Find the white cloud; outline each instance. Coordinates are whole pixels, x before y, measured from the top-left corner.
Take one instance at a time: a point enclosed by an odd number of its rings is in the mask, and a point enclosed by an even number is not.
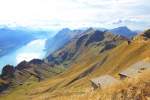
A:
[[[150,1],[148,0],[0,0],[0,24],[5,24],[14,26],[15,25],[16,25],[41,28],[52,28],[57,27],[55,28],[69,27],[73,27],[96,26],[108,27],[112,26],[113,28],[113,24],[109,24],[113,21],[119,19],[127,19],[133,17],[141,22],[144,22],[145,24],[144,28],[148,28],[150,26],[149,21],[150,23],[149,18],[145,19],[144,16],[148,16],[150,15],[150,9],[149,5]],[[136,17],[138,16],[142,16],[144,17]],[[133,27],[132,26],[131,23],[129,26]],[[140,27],[140,23],[138,23],[139,25]]]

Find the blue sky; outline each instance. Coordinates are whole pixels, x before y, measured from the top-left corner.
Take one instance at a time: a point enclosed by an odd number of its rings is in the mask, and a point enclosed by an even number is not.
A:
[[[119,26],[123,26],[127,25],[129,27],[133,29],[141,30],[145,29],[150,28],[150,0],[0,0],[0,25],[7,25],[13,27],[20,26],[24,27],[39,28],[58,28],[69,27],[73,28],[86,27],[91,27],[89,26],[98,27],[111,28]]]

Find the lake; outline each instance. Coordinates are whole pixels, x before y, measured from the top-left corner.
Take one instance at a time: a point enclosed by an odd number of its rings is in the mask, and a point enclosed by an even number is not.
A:
[[[35,58],[37,58],[41,59],[45,57],[46,52],[44,51],[45,47],[45,45],[46,39],[36,39],[38,40],[34,40],[29,43],[26,45],[20,48],[15,51],[4,56],[0,57],[0,72],[2,68],[7,64],[13,65],[15,66],[19,63],[24,60],[29,61]]]

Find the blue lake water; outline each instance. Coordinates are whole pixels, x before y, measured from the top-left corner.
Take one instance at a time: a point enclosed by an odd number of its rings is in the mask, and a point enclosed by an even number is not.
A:
[[[24,60],[29,61],[35,58],[40,58],[40,59],[44,58],[46,52],[44,51],[45,47],[45,45],[46,39],[36,39],[38,40],[34,40],[29,43],[26,45],[20,48],[15,51],[4,56],[0,57],[0,72],[4,65],[5,66],[6,64],[10,64],[15,66],[16,65],[22,61]]]

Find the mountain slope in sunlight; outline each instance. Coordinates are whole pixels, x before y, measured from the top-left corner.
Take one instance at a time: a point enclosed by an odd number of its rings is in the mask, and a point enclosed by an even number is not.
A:
[[[60,74],[52,77],[47,80],[40,82],[41,83],[35,82],[30,84],[30,85],[26,83],[22,85],[10,90],[10,92],[1,96],[0,100],[11,100],[13,96],[15,100],[53,100],[70,100],[70,98],[77,100],[82,100],[86,99],[89,100],[93,99],[96,100],[103,99],[103,100],[107,99],[114,100],[118,99],[121,94],[124,94],[123,92],[118,92],[117,89],[119,88],[113,88],[117,91],[114,96],[112,90],[109,91],[111,88],[104,90],[97,90],[93,92],[91,83],[91,79],[105,75],[109,75],[114,77],[119,80],[119,73],[125,70],[137,62],[146,59],[149,61],[150,53],[150,44],[149,31],[147,31],[143,34],[135,37],[130,41],[120,36],[111,34],[112,33],[98,31],[93,29],[89,29],[81,36],[77,38],[73,38],[70,42],[61,49],[52,54],[45,59],[47,61],[54,64],[56,66],[61,65],[68,68],[67,70]],[[140,94],[143,98],[148,98],[145,96],[149,96],[149,84],[144,86],[144,90],[137,86],[145,84],[145,82],[149,82],[149,72],[143,71],[139,77],[137,76],[136,83],[129,85],[128,84],[134,80],[129,78],[129,81],[124,80],[126,84],[120,85],[115,84],[122,89],[133,88],[135,87],[140,90],[145,91],[144,95]],[[135,93],[129,90],[125,90],[126,94],[130,94]],[[135,95],[131,95],[130,98],[136,97]],[[108,98],[111,96],[114,98]],[[140,80],[143,78],[143,81]],[[122,98],[119,99],[123,100]]]
[[[30,90],[33,100],[37,99],[40,100],[44,100],[41,98],[54,99],[59,99],[63,98],[68,100],[73,97],[76,100],[77,97],[87,96],[88,95],[84,95],[92,88],[90,80],[93,78],[103,75],[107,74],[113,76],[117,78],[119,77],[118,74],[119,72],[125,70],[131,65],[146,58],[150,58],[150,41],[148,35],[145,35],[148,32],[145,32],[144,36],[137,36],[129,43],[126,41],[120,44],[116,47],[107,51],[100,53],[95,51],[101,50],[99,48],[99,46],[97,50],[93,50],[96,48],[94,46],[83,50],[83,51],[79,56],[75,58],[73,63],[70,64],[70,68],[65,72],[40,84],[43,87],[39,88],[36,87],[32,90]],[[148,72],[143,78],[149,76]],[[150,93],[148,89],[146,93]],[[141,80],[137,78],[137,81]],[[145,84],[144,82],[141,84]],[[94,95],[93,93],[93,97],[94,99]],[[133,96],[130,97],[134,97],[134,94]],[[107,95],[106,98],[104,99],[107,99]],[[136,83],[139,84],[140,84],[140,83]],[[133,86],[134,88],[134,83]]]

